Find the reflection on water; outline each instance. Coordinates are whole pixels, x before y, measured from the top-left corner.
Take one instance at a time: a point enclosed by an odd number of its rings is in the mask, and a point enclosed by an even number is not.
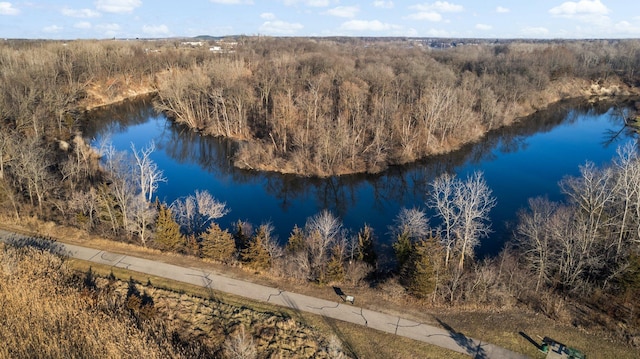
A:
[[[546,195],[553,199],[561,198],[556,183],[566,174],[577,174],[579,165],[588,159],[598,164],[610,161],[617,145],[602,146],[607,130],[619,129],[623,120],[613,115],[609,103],[597,106],[575,101],[561,103],[508,127],[491,132],[482,142],[466,146],[451,154],[432,157],[407,166],[396,166],[376,175],[353,175],[318,179],[234,169],[230,161],[236,145],[222,139],[205,137],[171,122],[154,112],[148,100],[140,100],[97,111],[86,126],[85,137],[98,138],[109,135],[116,148],[128,151],[132,142],[140,149],[153,139],[158,150],[152,155],[169,180],[158,189],[159,198],[168,202],[199,189],[207,189],[217,198],[226,202],[232,212],[220,221],[223,228],[240,219],[257,224],[268,221],[273,223],[282,242],[286,240],[294,225],[303,226],[306,218],[326,208],[342,218],[346,227],[355,232],[366,223],[372,226],[380,239],[380,248],[388,247],[388,227],[402,207],[425,207],[430,182],[443,172],[453,172],[463,176],[481,169],[499,204],[492,212],[494,234],[483,241],[480,254],[494,254],[500,249],[510,233],[508,224],[514,221],[517,210],[525,205],[528,197]],[[618,144],[629,137],[625,135],[618,139]]]

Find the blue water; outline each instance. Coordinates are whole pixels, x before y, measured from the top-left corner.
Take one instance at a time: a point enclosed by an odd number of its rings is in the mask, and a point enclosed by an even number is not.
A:
[[[281,242],[286,242],[293,225],[304,226],[307,218],[326,208],[341,218],[346,229],[354,233],[366,223],[372,226],[379,239],[379,249],[386,252],[391,240],[388,229],[402,207],[419,207],[425,209],[430,180],[448,170],[464,177],[475,171],[482,171],[497,200],[497,205],[491,212],[493,234],[482,241],[478,256],[496,254],[509,238],[518,210],[526,206],[529,197],[546,196],[553,200],[563,199],[557,183],[565,176],[578,174],[579,166],[588,161],[601,165],[611,161],[618,146],[630,140],[631,134],[624,132],[611,144],[606,145],[607,132],[621,130],[623,122],[609,107],[596,109],[584,104],[562,104],[544,113],[520,120],[519,124],[489,134],[483,142],[468,146],[454,153],[425,160],[410,166],[394,167],[379,175],[359,175],[314,179],[233,169],[228,159],[233,151],[232,145],[222,140],[202,137],[165,119],[163,115],[155,114],[147,103],[141,102],[111,109],[95,116],[102,118],[85,132],[96,138],[108,136],[118,150],[130,150],[132,144],[141,149],[153,140],[158,148],[151,157],[164,172],[169,182],[160,184],[157,193],[160,199],[169,203],[198,189],[206,189],[216,198],[226,203],[231,212],[218,221],[223,228],[228,228],[237,220],[245,220],[255,225],[271,221]]]

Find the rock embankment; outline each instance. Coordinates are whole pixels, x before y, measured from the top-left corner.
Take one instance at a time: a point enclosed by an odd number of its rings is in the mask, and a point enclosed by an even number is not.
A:
[[[257,310],[243,306],[229,304],[213,299],[205,299],[135,283],[135,293],[144,293],[147,301],[152,302],[152,311],[166,320],[170,329],[180,334],[183,340],[196,339],[211,348],[222,348],[225,340],[243,329],[251,336],[259,357],[290,358],[327,358],[346,357],[338,340],[334,338],[323,338],[315,329],[281,313]],[[99,278],[95,281],[99,287],[104,288],[110,285],[122,300],[127,300],[131,295],[130,283]]]

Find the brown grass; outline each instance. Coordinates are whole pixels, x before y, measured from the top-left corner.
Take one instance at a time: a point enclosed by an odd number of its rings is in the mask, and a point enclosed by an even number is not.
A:
[[[555,321],[542,315],[519,309],[514,309],[499,312],[479,311],[462,311],[443,310],[437,317],[456,330],[469,336],[482,339],[492,343],[527,355],[533,358],[545,358],[536,348],[518,333],[523,332],[533,339],[540,343],[543,337],[547,336],[585,353],[589,359],[596,358],[638,358],[638,351],[622,343],[608,340],[601,335],[576,328],[572,326]]]
[[[438,326],[437,318],[466,335],[535,357],[540,353],[518,333],[522,331],[538,341],[537,336],[548,336],[584,351],[591,357],[608,357],[631,358],[636,357],[636,351],[623,343],[609,341],[598,335],[517,307],[499,311],[482,308],[463,308],[435,307],[407,296],[401,286],[389,282],[377,289],[341,286],[343,292],[356,296],[359,306],[402,316],[406,318]],[[331,286],[319,286],[311,284],[290,282],[266,275],[258,276],[241,268],[207,262],[191,257],[165,253],[129,244],[110,241],[83,234],[77,230],[39,223],[30,228],[39,228],[41,234],[65,239],[70,238],[70,242],[129,255],[133,255],[178,265],[203,268],[232,277],[277,287],[290,291],[331,300],[338,299]],[[404,339],[338,321],[330,325],[323,318],[304,314],[304,318],[328,336],[337,335],[345,344],[345,350],[352,346],[359,357],[396,357],[395,352],[407,357],[430,357],[431,353],[438,353],[440,349],[413,341],[404,342]],[[152,285],[207,298],[211,294],[202,288],[169,281],[159,278],[150,278]],[[237,305],[247,305],[248,300],[216,292],[216,297]],[[250,303],[252,307],[284,312],[295,317],[302,314],[289,312],[282,308],[266,306],[261,303]],[[114,273],[120,278],[127,279],[131,273],[114,269]],[[144,284],[150,276],[142,274],[133,277]],[[90,264],[85,263],[82,270],[86,270]],[[8,229],[20,230],[15,225]],[[447,356],[455,354],[446,350]],[[102,274],[109,274],[107,267]],[[434,358],[444,356],[435,354]],[[414,350],[414,355],[407,350]],[[100,270],[94,265],[94,270]]]
[[[122,308],[112,307],[109,303],[96,301],[67,285],[70,274],[61,259],[48,253],[31,248],[6,248],[0,248],[0,340],[0,358],[137,358],[142,355],[148,358],[189,357],[175,351],[164,341],[153,337],[151,332],[138,327]]]

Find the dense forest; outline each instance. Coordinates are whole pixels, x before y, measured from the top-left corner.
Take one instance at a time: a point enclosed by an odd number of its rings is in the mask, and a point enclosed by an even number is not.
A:
[[[487,43],[433,51],[408,41],[368,41],[360,39],[299,39],[237,38],[220,52],[186,46],[177,41],[76,41],[70,42],[0,41],[0,203],[3,221],[28,224],[41,220],[79,228],[115,239],[245,267],[303,283],[366,285],[385,290],[387,283],[399,283],[403,291],[392,294],[438,305],[505,307],[524,305],[553,318],[567,318],[580,327],[606,328],[635,346],[640,344],[640,270],[640,163],[636,147],[626,145],[608,168],[584,164],[580,176],[560,183],[567,199],[560,203],[535,198],[521,214],[513,240],[497,257],[479,261],[474,258],[474,249],[491,228],[486,214],[496,203],[480,172],[463,179],[444,174],[431,183],[432,195],[425,206],[437,212],[438,222],[431,223],[423,210],[405,209],[399,212],[391,235],[397,266],[389,273],[378,268],[374,244],[382,233],[373,233],[371,228],[346,229],[334,214],[324,211],[308,219],[304,226],[293,228],[285,248],[276,243],[271,225],[240,222],[231,228],[220,228],[215,222],[229,210],[205,190],[171,203],[160,203],[153,194],[165,177],[150,157],[155,145],[118,153],[107,142],[93,149],[83,137],[87,108],[143,93],[156,93],[155,104],[159,110],[205,135],[223,136],[239,143],[234,164],[247,168],[323,176],[365,171],[376,172],[391,164],[406,163],[436,153],[446,152],[563,98],[637,93],[640,82],[640,41],[580,41]]]
[[[580,42],[544,44],[518,43],[507,45],[468,45],[446,50],[428,50],[411,42],[373,43],[354,41],[342,42],[302,39],[248,39],[233,54],[214,56],[187,68],[173,69],[158,78],[158,108],[176,120],[207,134],[238,139],[243,145],[234,159],[237,167],[301,174],[323,176],[359,172],[379,172],[391,164],[403,164],[431,155],[450,151],[481,137],[488,131],[512,122],[518,117],[563,98],[580,97],[592,82],[605,82],[613,77],[632,87],[637,83],[638,44],[634,42],[607,43],[601,42]]]

